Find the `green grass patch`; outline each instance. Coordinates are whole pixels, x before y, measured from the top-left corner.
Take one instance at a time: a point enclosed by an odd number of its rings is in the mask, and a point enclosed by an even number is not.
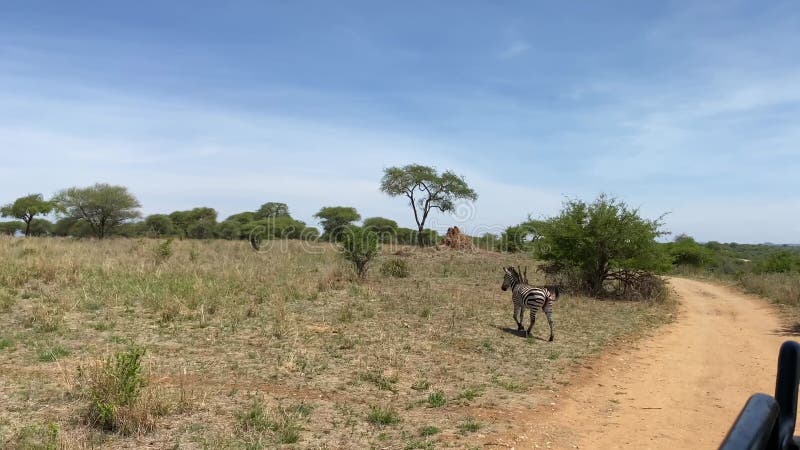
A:
[[[42,348],[37,352],[37,360],[41,362],[54,362],[61,358],[68,356],[70,353],[67,349],[59,345],[54,346]]]
[[[444,406],[446,402],[446,399],[442,391],[436,391],[429,394],[427,401],[428,407],[436,408]]]
[[[386,407],[373,406],[368,414],[367,419],[370,424],[382,426],[398,424],[400,422],[400,418],[398,414],[394,409]]]
[[[440,429],[435,426],[432,426],[428,425],[430,426],[425,426],[420,429],[419,431],[419,435],[423,437],[433,436],[434,435],[439,433]]]

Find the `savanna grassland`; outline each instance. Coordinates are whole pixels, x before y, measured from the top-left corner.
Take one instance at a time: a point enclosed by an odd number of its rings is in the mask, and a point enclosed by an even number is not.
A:
[[[535,266],[527,256],[482,251],[466,252],[406,247],[384,248],[371,266],[367,280],[359,282],[334,245],[296,241],[273,241],[256,253],[244,241],[167,241],[150,239],[77,240],[50,238],[0,238],[0,442],[7,448],[87,448],[92,447],[215,448],[470,448],[495,433],[513,432],[514,419],[502,411],[525,410],[542,402],[542,393],[568,384],[574,368],[589,355],[669,320],[672,303],[603,301],[564,294],[555,307],[556,342],[546,343],[547,323],[541,316],[530,340],[516,335],[509,292],[500,291],[503,264]],[[141,362],[143,384],[122,387],[139,393],[133,399],[117,395],[116,423],[98,427],[98,396],[120,382],[107,374],[133,360]],[[409,274],[387,268],[402,266],[404,261]],[[543,281],[535,272],[530,281]]]

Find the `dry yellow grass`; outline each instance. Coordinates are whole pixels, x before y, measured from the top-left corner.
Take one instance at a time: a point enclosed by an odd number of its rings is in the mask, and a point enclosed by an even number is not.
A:
[[[534,266],[525,256],[407,248],[399,256],[384,248],[364,283],[357,282],[332,245],[278,241],[263,252],[252,252],[244,241],[175,241],[168,256],[160,241],[119,239],[102,241],[2,238],[0,242],[0,352],[0,443],[12,447],[44,442],[71,448],[105,447],[252,448],[421,448],[468,447],[478,442],[481,434],[513,429],[513,420],[496,412],[538,403],[541,391],[567,384],[574,365],[605,346],[666,321],[672,305],[601,301],[564,295],[555,308],[556,343],[544,342],[548,325],[542,317],[529,340],[514,334],[510,293],[500,291],[503,264]],[[145,347],[144,366],[151,403],[157,405],[153,430],[128,436],[91,429],[82,418],[87,405],[78,392],[76,370],[132,343]],[[407,278],[384,277],[377,268],[390,258],[406,259],[411,271]]]

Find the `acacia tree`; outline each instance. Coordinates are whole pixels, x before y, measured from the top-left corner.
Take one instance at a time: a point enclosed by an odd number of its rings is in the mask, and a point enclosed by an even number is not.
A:
[[[313,217],[320,219],[324,232],[322,238],[334,242],[340,241],[345,231],[352,223],[361,219],[361,217],[354,207],[348,207],[338,206],[336,207],[323,207]]]
[[[380,242],[387,243],[396,240],[397,236],[398,224],[393,220],[381,217],[371,217],[363,220],[363,228],[371,230],[377,234]]]
[[[63,190],[54,197],[60,211],[68,218],[87,223],[95,236],[100,239],[107,237],[116,227],[130,220],[140,217],[139,208],[140,204],[136,198],[128,192],[127,188],[122,186],[115,186],[103,183],[98,183],[92,186],[84,188],[74,187]]]
[[[24,197],[19,198],[12,203],[4,206],[0,210],[0,215],[6,217],[13,217],[21,220],[25,223],[24,236],[29,236],[31,232],[31,225],[36,215],[48,215],[54,208],[53,202],[44,200],[42,194],[31,194]]]
[[[411,164],[401,167],[392,167],[385,169],[381,184],[381,191],[393,197],[402,196],[407,197],[412,208],[415,221],[418,227],[417,243],[421,248],[424,244],[423,234],[426,221],[432,209],[437,209],[442,212],[448,212],[454,209],[456,200],[461,199],[476,200],[478,196],[467,184],[463,177],[448,170],[439,175],[435,168],[416,164]]]
[[[275,202],[267,202],[260,207],[254,214],[255,219],[263,219],[279,217],[290,217],[289,210],[287,204],[283,203]]]

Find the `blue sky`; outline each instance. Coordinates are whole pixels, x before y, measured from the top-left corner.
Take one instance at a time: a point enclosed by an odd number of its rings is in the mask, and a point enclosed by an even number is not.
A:
[[[327,205],[355,206],[364,217],[381,215],[409,226],[414,221],[404,200],[388,198],[377,191],[383,167],[416,162],[462,173],[481,196],[474,205],[462,205],[457,217],[437,215],[431,224],[439,229],[457,223],[471,233],[496,232],[527,217],[555,215],[565,197],[590,199],[604,191],[621,198],[651,218],[667,211],[666,229],[705,240],[748,242],[800,242],[800,3],[790,2],[471,2],[311,2],[295,1],[183,2],[3,1],[0,13],[0,204],[30,192],[52,193],[67,186],[107,182],[126,185],[140,199],[145,214],[210,205],[223,217],[271,201],[287,202],[294,216],[314,225],[313,213]]]

